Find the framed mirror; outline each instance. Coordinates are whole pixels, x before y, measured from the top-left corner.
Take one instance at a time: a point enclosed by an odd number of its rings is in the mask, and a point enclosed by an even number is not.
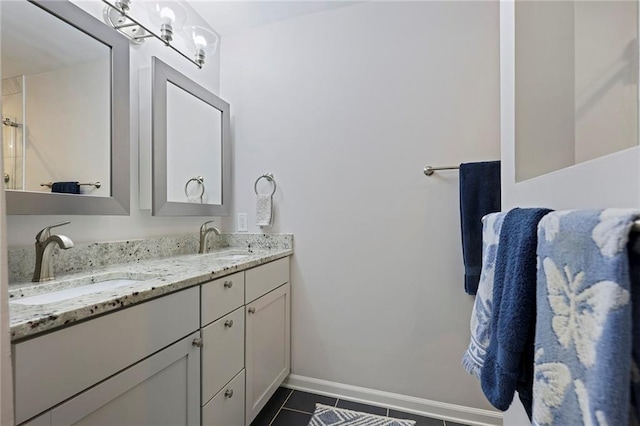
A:
[[[575,1],[518,1],[514,2],[515,96],[515,145],[516,181],[520,182],[638,146],[638,33],[638,2],[626,1]]]
[[[229,216],[230,178],[230,107],[228,103],[176,70],[154,57],[151,70],[152,92],[152,202],[152,214],[167,216]]]
[[[1,33],[2,123],[7,214],[30,214],[125,215],[129,213],[130,198],[129,75],[129,41],[69,1],[21,0],[1,3],[2,11],[0,26]]]

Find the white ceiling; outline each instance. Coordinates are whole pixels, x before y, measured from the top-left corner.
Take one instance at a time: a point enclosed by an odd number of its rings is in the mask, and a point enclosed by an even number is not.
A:
[[[21,75],[27,75],[45,72],[68,66],[72,64],[102,60],[110,60],[110,51],[109,47],[26,1],[3,1],[0,3],[2,10],[2,20],[0,24],[0,33],[2,57],[2,64],[1,75],[5,78]]]
[[[265,0],[257,1],[228,1],[206,0],[189,0],[189,4],[208,22],[211,27],[222,36],[236,34],[256,27],[305,15],[353,5],[361,1],[322,1],[312,0],[278,1]]]

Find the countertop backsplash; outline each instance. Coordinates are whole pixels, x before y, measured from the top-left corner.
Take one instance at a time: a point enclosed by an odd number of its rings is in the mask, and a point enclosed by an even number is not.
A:
[[[73,273],[107,267],[113,265],[197,253],[199,245],[199,234],[193,233],[149,238],[107,242],[99,242],[87,244],[78,244],[67,250],[61,250],[56,246],[53,253],[54,269],[56,275]],[[245,249],[249,252],[254,249],[264,250],[279,249],[293,249],[293,234],[242,234],[225,234],[209,237],[209,250],[217,250],[225,248]],[[9,284],[31,281],[35,265],[35,247],[30,247],[8,248]]]

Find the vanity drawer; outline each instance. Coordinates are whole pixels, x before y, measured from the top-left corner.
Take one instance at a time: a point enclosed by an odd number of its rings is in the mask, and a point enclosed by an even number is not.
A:
[[[240,308],[235,311],[223,317],[202,329],[202,337],[203,343],[201,356],[202,362],[202,404],[207,402],[244,367],[245,319],[244,308]]]
[[[245,280],[245,302],[248,303],[275,289],[283,284],[289,282],[289,256],[246,271]]]
[[[195,287],[116,312],[39,337],[16,344],[13,348],[16,423],[20,423],[40,413],[197,330],[199,326],[199,317],[197,308],[199,301],[199,289]]]
[[[236,377],[219,391],[202,409],[202,422],[203,426],[243,426],[245,413],[244,407],[245,387],[245,372],[243,369]]]
[[[202,312],[201,319],[201,325],[204,326],[243,305],[244,301],[244,289],[245,285],[244,278],[244,272],[239,272],[204,284],[202,285],[201,302],[201,308]]]

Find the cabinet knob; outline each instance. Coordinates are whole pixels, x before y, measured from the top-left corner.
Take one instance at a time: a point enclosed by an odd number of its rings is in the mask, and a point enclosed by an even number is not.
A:
[[[254,307],[250,307],[247,312],[250,314],[254,314],[255,313],[255,309]]]
[[[228,398],[232,398],[234,393],[232,389],[227,389],[224,394],[225,397]]]
[[[233,281],[224,281],[224,288],[232,288],[233,284]]]
[[[199,348],[203,346],[203,340],[200,338],[195,338],[192,343],[192,345]]]
[[[224,324],[225,327],[231,328],[233,325],[233,320],[226,320]]]

